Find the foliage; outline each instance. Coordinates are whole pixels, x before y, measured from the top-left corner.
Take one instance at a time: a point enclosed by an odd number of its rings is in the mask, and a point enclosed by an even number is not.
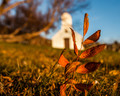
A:
[[[83,74],[87,74],[88,73],[93,72],[100,66],[100,62],[89,62],[84,64],[80,63],[82,62],[77,60],[80,58],[83,59],[87,58],[92,57],[97,54],[101,52],[105,47],[105,44],[98,45],[94,47],[92,47],[88,49],[81,53],[81,49],[80,47],[80,52],[78,52],[78,50],[75,39],[75,34],[73,29],[71,27],[73,41],[74,45],[74,51],[77,56],[76,61],[69,62],[63,55],[63,51],[61,54],[58,62],[62,67],[65,67],[64,76],[65,74],[65,83],[62,84],[60,88],[60,92],[61,96],[66,96],[66,93],[65,93],[68,88],[69,91],[68,96],[71,94],[72,87],[73,88],[76,90],[81,91],[85,93],[85,96],[87,96],[88,92],[93,86],[95,83],[95,82],[88,84],[77,83],[77,81],[76,81],[74,76],[75,74],[75,72]],[[89,44],[94,43],[99,39],[100,35],[100,30],[99,30],[93,34],[84,41],[84,37],[86,34],[88,30],[89,24],[88,14],[86,12],[84,19],[83,35],[82,44],[85,45]]]

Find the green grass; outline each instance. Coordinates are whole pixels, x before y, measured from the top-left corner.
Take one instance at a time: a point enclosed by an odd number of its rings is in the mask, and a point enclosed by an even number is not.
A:
[[[59,95],[59,93],[60,85],[65,81],[64,79],[64,75],[63,68],[62,67],[57,65],[53,71],[55,72],[50,76],[52,69],[53,66],[57,61],[59,57],[62,50],[54,49],[50,47],[46,46],[26,45],[20,44],[6,43],[0,42],[0,86],[1,90],[0,93],[3,95],[8,95],[6,96],[15,95],[21,95],[26,96],[31,95],[40,96],[38,95],[45,96],[55,96]],[[119,96],[120,94],[120,84],[116,90],[115,89],[113,84],[115,83],[119,83],[120,77],[119,72],[120,74],[120,53],[104,50],[104,51],[97,55],[91,58],[84,60],[80,60],[81,62],[85,62],[94,61],[101,62],[101,65],[99,69],[92,73],[86,74],[88,75],[75,74],[75,77],[77,81],[87,83],[92,82],[96,79],[100,84],[94,86],[89,93],[89,96]],[[65,53],[65,57],[70,61],[71,61],[76,58],[75,57],[74,52],[69,50]],[[80,91],[78,92],[74,91],[74,95],[77,94],[78,96],[82,96]]]

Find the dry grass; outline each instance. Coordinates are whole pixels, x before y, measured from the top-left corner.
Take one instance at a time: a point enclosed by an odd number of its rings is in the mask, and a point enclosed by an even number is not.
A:
[[[59,95],[59,93],[60,85],[64,82],[64,78],[63,73],[64,75],[63,69],[60,65],[56,65],[54,72],[55,71],[51,76],[52,69],[51,71],[53,65],[55,64],[59,57],[62,50],[53,49],[49,47],[45,46],[26,45],[18,44],[0,43],[0,91],[1,95],[9,95],[7,96],[14,95],[23,95],[25,96],[30,95],[34,95],[39,96],[39,95],[43,96],[50,95],[55,96]],[[91,91],[90,91],[88,96],[120,96],[120,74],[119,76],[120,70],[120,53],[108,51],[106,50],[92,58],[90,58],[84,61],[84,60],[81,62],[94,61],[100,62],[102,63],[100,67],[96,72],[90,73],[86,75],[75,74],[76,79],[80,82],[88,83],[96,80],[100,83],[96,85],[95,85]],[[75,58],[70,57],[74,55],[74,51],[70,52],[69,51],[64,55],[66,56],[68,60],[74,59]],[[79,92],[73,90],[74,95],[78,96],[82,96],[83,95]]]

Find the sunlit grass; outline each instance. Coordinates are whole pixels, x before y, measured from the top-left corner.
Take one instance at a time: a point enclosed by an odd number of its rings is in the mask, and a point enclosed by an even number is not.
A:
[[[40,46],[30,45],[6,43],[1,42],[0,45],[0,89],[3,83],[3,91],[0,91],[1,94],[12,95],[25,95],[23,96],[30,95],[42,95],[40,96],[50,95],[55,96],[59,94],[59,89],[60,85],[64,82],[63,69],[59,64],[55,68],[54,72],[50,77],[52,66],[55,64],[59,57],[62,50],[54,49],[50,47],[46,46]],[[82,62],[94,61],[101,62],[101,64],[100,68],[96,71],[92,73],[85,75],[81,75],[76,73],[75,76],[80,82],[84,82],[87,83],[96,80],[100,83],[99,84],[94,86],[92,90],[90,91],[89,96],[115,96],[119,96],[120,94],[120,77],[120,70],[120,53],[104,50],[104,51],[92,58],[90,58],[85,61],[83,60]],[[69,60],[74,59],[74,58],[70,56],[73,56],[73,51],[71,52],[67,51],[65,55],[65,57]],[[79,92],[75,92],[73,93],[78,95],[81,93]],[[114,89],[116,85],[117,89]]]

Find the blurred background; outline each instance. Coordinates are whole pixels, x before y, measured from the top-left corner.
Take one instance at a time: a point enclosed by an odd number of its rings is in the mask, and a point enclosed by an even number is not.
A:
[[[119,23],[120,19],[119,20],[120,13],[119,9],[120,9],[119,3],[120,1],[118,0],[109,0],[109,2],[106,0],[99,0],[101,1],[93,0],[74,0],[70,1],[66,0],[60,1],[56,3],[54,0],[49,1],[49,2],[46,0],[39,0],[31,1],[32,3],[28,0],[29,2],[28,4],[26,0],[26,2],[21,4],[18,4],[17,7],[13,8],[12,7],[9,11],[3,12],[3,14],[0,18],[0,25],[2,29],[1,34],[12,33],[9,31],[12,31],[19,28],[19,27],[23,26],[25,27],[18,30],[21,31],[16,33],[17,35],[17,33],[21,34],[26,32],[22,32],[22,31],[26,31],[27,34],[28,33],[28,29],[27,29],[31,24],[31,26],[36,26],[36,28],[34,27],[32,27],[32,29],[29,28],[30,33],[34,33],[31,31],[37,31],[37,32],[41,30],[42,32],[41,31],[42,34],[46,33],[50,33],[47,35],[43,35],[46,37],[50,39],[59,29],[61,25],[60,23],[61,18],[60,18],[62,13],[64,12],[68,12],[72,15],[73,21],[73,28],[82,35],[82,31],[83,25],[84,14],[87,13],[89,14],[89,20],[90,26],[88,31],[88,35],[89,35],[99,29],[103,30],[102,31],[102,35],[101,40],[103,42],[109,43],[113,43],[115,41],[120,41],[119,37],[120,35],[119,29],[118,29],[120,25]],[[1,7],[1,11],[2,9],[2,7],[5,8],[14,3],[23,0],[2,0],[0,1]],[[41,29],[42,29],[51,21],[53,22],[49,28],[45,30],[42,31]],[[54,17],[54,18],[56,20],[50,21],[50,19]],[[36,21],[40,23],[38,25],[36,22]],[[33,24],[28,23],[30,24],[27,23],[27,22],[31,22]],[[29,17],[30,18],[33,19],[30,21]],[[29,15],[34,15],[30,17]],[[4,5],[2,4],[5,3]],[[13,24],[16,23],[18,24]],[[59,5],[59,9],[58,7]],[[41,20],[42,18],[42,22]],[[35,21],[35,25],[34,23]]]
[[[106,0],[99,0],[101,1],[93,0],[64,0],[60,1],[50,0],[51,1],[45,0],[24,0],[26,1],[20,0],[0,0],[0,6],[1,4],[0,11],[0,34],[0,39],[1,41],[10,42],[19,42],[33,44],[33,43],[37,43],[38,45],[44,43],[44,44],[48,42],[49,43],[51,42],[51,38],[60,30],[61,24],[61,15],[65,12],[67,12],[71,14],[72,18],[72,23],[74,30],[81,34],[82,36],[83,32],[83,28],[84,14],[87,13],[89,14],[89,29],[87,34],[86,37],[90,36],[93,33],[98,30],[101,30],[101,37],[99,42],[104,43],[112,44],[113,43],[117,43],[117,45],[120,41],[120,34],[119,29],[120,23],[119,15],[120,17],[120,10],[119,12],[120,6],[120,1],[118,0],[109,0],[109,2]],[[44,39],[44,42],[40,42],[41,40],[39,39]]]
[[[87,33],[85,37],[86,38],[98,30],[101,30],[101,37],[97,43],[103,43],[107,44],[106,49],[102,52],[94,57],[83,60],[78,60],[83,63],[93,61],[97,62],[101,62],[101,66],[97,71],[92,74],[82,75],[77,74],[76,79],[80,82],[87,83],[96,80],[100,83],[96,86],[90,91],[91,96],[120,96],[120,33],[119,29],[120,25],[120,0],[0,0],[0,59],[0,92],[3,96],[8,95],[22,95],[27,96],[25,95],[33,96],[31,95],[40,96],[57,96],[59,93],[60,86],[64,81],[64,72],[62,67],[57,66],[54,74],[50,75],[52,67],[58,59],[62,50],[60,49],[56,49],[51,47],[52,43],[51,38],[61,30],[62,22],[61,15],[66,12],[69,13],[72,19],[72,26],[75,31],[82,35],[83,35],[83,30],[84,14],[88,12],[89,24],[89,28]],[[73,51],[68,50],[65,56],[71,62],[74,57],[75,56]],[[81,92],[75,92],[74,95],[76,94],[81,96]]]

